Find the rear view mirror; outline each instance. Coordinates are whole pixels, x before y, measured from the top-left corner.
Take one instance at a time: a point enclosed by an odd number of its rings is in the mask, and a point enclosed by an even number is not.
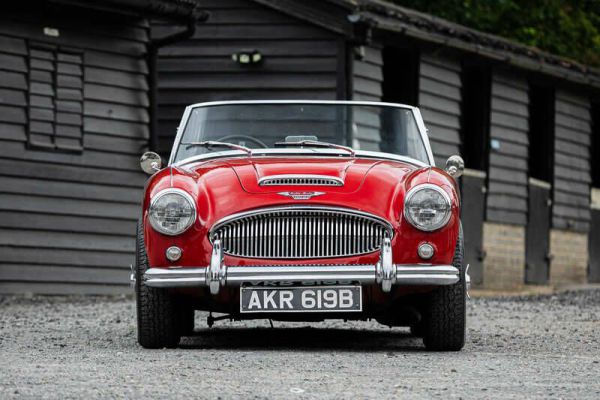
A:
[[[142,170],[147,174],[152,175],[156,172],[160,170],[162,166],[162,162],[161,158],[157,153],[153,152],[145,152],[140,159],[140,165]]]
[[[463,175],[464,169],[464,163],[463,158],[457,155],[454,155],[449,157],[446,163],[445,170],[451,176],[456,179]]]

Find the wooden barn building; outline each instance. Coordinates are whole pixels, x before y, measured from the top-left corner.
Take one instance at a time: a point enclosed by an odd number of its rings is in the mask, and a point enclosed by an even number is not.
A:
[[[150,39],[149,18],[164,18],[183,29],[198,16],[195,3],[185,0],[94,0],[84,1],[43,0],[4,1],[0,9],[0,292],[74,293],[109,293],[127,290],[128,266],[133,260],[135,224],[139,216],[141,194],[146,176],[139,168],[139,155],[148,148],[151,88],[148,77],[151,70],[148,54],[157,44]]]
[[[600,71],[522,45],[379,0],[200,0],[159,1],[127,0],[128,10],[116,6],[117,0],[93,0],[83,8],[76,1],[48,0],[36,13],[15,8],[0,16],[0,292],[102,293],[126,290],[128,269],[132,259],[134,227],[145,177],[138,170],[138,155],[147,147],[167,155],[185,105],[206,101],[244,99],[346,99],[395,102],[420,106],[425,119],[438,166],[452,153],[464,156],[468,172],[461,179],[467,260],[474,283],[490,288],[515,288],[527,283],[538,284],[600,281]],[[391,143],[374,134],[352,140],[360,149],[391,151]],[[256,63],[240,63],[245,54],[258,55]]]

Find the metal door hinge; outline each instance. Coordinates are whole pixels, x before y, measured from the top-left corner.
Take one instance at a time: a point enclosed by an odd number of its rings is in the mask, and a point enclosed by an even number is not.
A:
[[[478,255],[477,257],[479,261],[484,261],[487,255],[487,251],[482,247],[481,246],[478,250]]]

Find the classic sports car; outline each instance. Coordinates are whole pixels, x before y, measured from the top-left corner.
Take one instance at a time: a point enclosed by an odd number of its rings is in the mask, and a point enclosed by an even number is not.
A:
[[[456,180],[464,168],[461,157],[450,156],[445,170],[436,168],[423,121],[417,108],[398,104],[343,101],[234,101],[196,104],[186,107],[167,167],[161,170],[161,158],[155,153],[145,153],[141,159],[142,169],[152,175],[146,184],[142,214],[137,233],[137,261],[131,275],[136,289],[139,344],[146,348],[176,347],[181,337],[194,332],[194,310],[209,311],[208,326],[220,319],[264,319],[294,321],[318,321],[331,318],[350,320],[374,319],[385,325],[410,327],[413,334],[422,337],[427,350],[461,350],[465,336],[465,299],[469,277],[463,261],[463,238],[459,214],[460,200]],[[382,146],[390,153],[358,150],[359,140],[373,147]]]

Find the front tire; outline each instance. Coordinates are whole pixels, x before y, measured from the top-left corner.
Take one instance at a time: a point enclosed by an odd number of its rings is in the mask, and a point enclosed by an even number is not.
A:
[[[463,255],[464,251],[462,226],[461,226],[453,260],[453,264],[459,271],[460,280],[456,284],[447,286],[442,286],[429,295],[428,301],[426,306],[423,324],[423,339],[426,349],[433,351],[458,351],[464,348],[466,332],[466,295],[465,268],[463,264]]]
[[[423,325],[422,323],[418,323],[410,326],[410,334],[415,337],[423,337]]]
[[[142,223],[138,221],[137,230],[136,255],[136,282],[135,286],[136,290],[137,319],[138,331],[138,342],[142,347],[151,349],[164,348],[175,348],[179,344],[181,325],[180,316],[178,312],[176,298],[166,290],[146,286],[143,281],[143,275],[148,267],[147,257],[144,240]]]
[[[195,326],[195,312],[194,308],[188,307],[181,305],[180,312],[180,332],[181,336],[189,336],[193,335]]]

